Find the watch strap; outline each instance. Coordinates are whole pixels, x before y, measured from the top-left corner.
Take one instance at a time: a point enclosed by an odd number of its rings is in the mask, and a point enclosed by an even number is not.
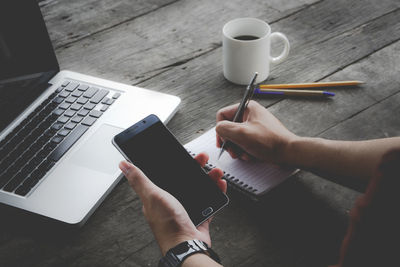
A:
[[[195,239],[193,240],[189,240],[181,243],[176,246],[168,251],[164,257],[160,259],[158,266],[161,267],[176,267],[180,266],[186,258],[194,254],[198,253],[202,253],[207,255],[220,264],[220,260],[217,254],[210,248],[208,246],[205,242]]]

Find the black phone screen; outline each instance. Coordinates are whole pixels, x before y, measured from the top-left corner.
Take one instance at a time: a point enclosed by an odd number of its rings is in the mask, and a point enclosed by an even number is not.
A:
[[[155,115],[150,115],[154,117],[148,117],[128,129],[124,132],[116,136],[114,140],[130,161],[138,167],[158,186],[173,195],[185,208],[194,224],[198,225],[223,206],[227,204],[228,200],[226,195],[222,193],[216,185],[199,165],[176,139],[164,125],[160,120],[154,120]],[[129,129],[132,129],[136,127],[136,131],[129,133]]]

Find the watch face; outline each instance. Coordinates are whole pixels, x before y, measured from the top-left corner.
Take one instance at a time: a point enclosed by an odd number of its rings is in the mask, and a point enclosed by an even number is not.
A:
[[[185,258],[193,253],[198,252],[202,252],[203,250],[202,248],[198,246],[196,242],[193,240],[189,240],[191,241],[188,241],[181,243],[172,249],[171,248],[171,252],[181,261]]]
[[[181,243],[175,247],[174,246],[173,252],[176,253],[181,254],[186,252],[191,248],[193,247],[189,244],[190,243],[186,241],[186,242]]]

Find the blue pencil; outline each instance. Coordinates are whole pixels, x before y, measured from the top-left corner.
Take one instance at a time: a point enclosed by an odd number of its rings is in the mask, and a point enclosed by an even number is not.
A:
[[[305,90],[285,89],[274,89],[270,88],[268,89],[264,89],[256,88],[255,93],[256,94],[276,95],[289,96],[314,96],[331,97],[335,95],[335,93],[325,91],[313,90]]]

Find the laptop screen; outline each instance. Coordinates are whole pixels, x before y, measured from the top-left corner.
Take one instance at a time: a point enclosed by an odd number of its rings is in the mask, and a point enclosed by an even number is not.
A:
[[[0,0],[0,132],[13,120],[46,89],[47,82],[59,69],[58,63],[56,58],[38,5],[36,0]]]

